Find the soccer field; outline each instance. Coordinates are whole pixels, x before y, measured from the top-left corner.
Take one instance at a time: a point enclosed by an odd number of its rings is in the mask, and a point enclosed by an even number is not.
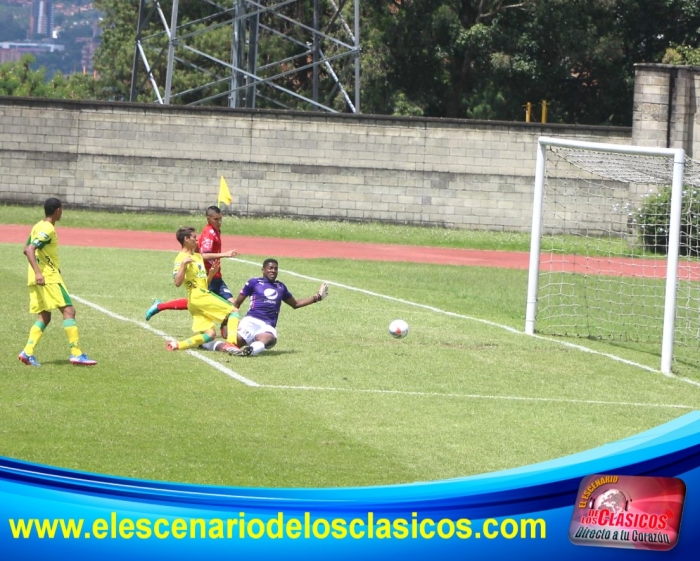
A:
[[[169,277],[174,252],[62,247],[62,267],[70,291],[75,297],[83,350],[100,361],[95,369],[69,366],[66,340],[57,315],[37,349],[41,369],[32,370],[16,361],[33,318],[27,313],[26,264],[19,245],[6,244],[1,247],[9,257],[0,267],[6,287],[0,385],[0,455],[79,470],[139,478],[207,484],[277,487],[363,486],[443,479],[499,470],[564,456],[638,433],[700,407],[700,375],[692,372],[680,379],[658,373],[658,354],[591,341],[588,353],[575,345],[522,335],[527,271],[327,259],[282,259],[279,277],[298,299],[312,294],[322,279],[331,282],[331,296],[324,303],[295,311],[284,305],[279,325],[280,340],[275,349],[251,359],[204,352],[166,353],[164,336],[189,336],[190,318],[186,312],[162,312],[146,324],[142,314],[155,297],[166,299],[182,296]],[[258,272],[265,254],[223,263],[224,276],[233,290]],[[407,338],[397,341],[387,334],[388,323],[395,318],[405,319],[412,328]]]

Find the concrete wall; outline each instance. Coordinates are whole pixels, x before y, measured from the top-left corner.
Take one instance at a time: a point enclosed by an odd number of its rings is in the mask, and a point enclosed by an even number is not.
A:
[[[246,216],[281,215],[324,219],[369,220],[463,228],[530,231],[536,140],[542,135],[626,144],[631,143],[632,129],[597,127],[283,112],[9,98],[0,98],[0,201],[36,205],[49,196],[57,196],[72,206],[135,211],[199,212],[216,201],[220,175],[226,177],[234,202],[223,211]]]
[[[633,134],[632,143],[636,145],[669,148],[684,148],[687,156],[693,158],[700,157],[700,133],[697,95],[700,95],[700,67],[657,64],[638,64],[635,68],[635,84],[633,114]]]

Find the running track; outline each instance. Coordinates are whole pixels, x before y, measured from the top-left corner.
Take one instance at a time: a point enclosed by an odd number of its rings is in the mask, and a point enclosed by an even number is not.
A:
[[[424,263],[520,269],[528,269],[530,255],[525,252],[508,252],[349,242],[340,242],[223,235],[222,246],[226,249],[235,248],[241,256],[250,255],[264,255],[279,258],[332,258],[362,260]],[[65,245],[87,247],[104,247],[177,251],[178,247],[174,234],[168,233],[97,229],[64,228],[59,225],[58,232],[60,242]],[[560,271],[617,276],[629,276],[653,278],[665,278],[665,261],[657,260],[598,258],[594,259],[577,256],[552,256],[542,255],[541,267]],[[25,243],[30,229],[27,225],[0,225],[0,238],[5,243]],[[682,280],[700,281],[700,263],[685,264],[679,275]]]

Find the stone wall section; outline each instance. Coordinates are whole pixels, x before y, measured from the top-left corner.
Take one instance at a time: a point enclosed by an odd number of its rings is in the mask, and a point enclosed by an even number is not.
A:
[[[698,97],[700,90],[700,67],[688,66],[677,66],[661,64],[636,64],[633,115],[633,127],[632,144],[644,146],[670,148],[683,148],[689,158],[700,159],[700,116],[698,112]]]
[[[519,231],[530,230],[537,137],[544,135],[625,144],[632,142],[631,128],[571,126],[440,119],[407,118],[194,107],[167,107],[157,105],[0,98],[0,202],[37,205],[50,196],[57,196],[71,206],[126,211],[157,211],[199,214],[217,199],[219,176],[225,176],[234,200],[223,212],[244,216],[281,216],[362,221],[378,221],[459,228]]]

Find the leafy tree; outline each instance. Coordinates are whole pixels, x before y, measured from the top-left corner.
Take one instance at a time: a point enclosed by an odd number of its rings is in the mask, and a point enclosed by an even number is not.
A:
[[[19,62],[8,62],[0,64],[0,95],[19,97],[40,97],[64,99],[95,99],[97,95],[97,83],[92,77],[79,74],[64,76],[60,73],[55,74],[49,81],[46,77],[46,69],[42,67],[33,71],[32,66],[35,61],[34,57],[26,54]]]
[[[700,4],[694,0],[650,0],[640,3],[636,0],[527,0],[522,2],[453,0],[384,0],[363,11],[371,35],[363,34],[363,110],[367,112],[388,113],[408,103],[421,108],[424,115],[509,120],[522,120],[526,101],[548,100],[550,121],[571,123],[631,125],[635,62],[660,62],[669,43],[698,47],[697,31],[700,27]],[[364,69],[369,60],[369,81]],[[402,104],[395,103],[401,94]]]
[[[492,75],[508,103],[504,108],[505,116],[510,119],[522,116],[522,104],[527,101],[548,100],[548,120],[558,122],[597,124],[622,124],[631,121],[631,96],[633,84],[633,66],[626,67],[626,50],[619,28],[620,20],[616,12],[618,2],[606,0],[548,0],[534,3],[526,13],[500,21],[498,43],[500,50],[492,60],[494,71]]]
[[[695,48],[684,45],[680,45],[672,44],[666,51],[662,60],[662,63],[673,65],[685,65],[696,66],[700,65],[700,48]]]
[[[386,0],[366,10],[364,26],[376,30],[376,35],[371,35],[368,47],[363,48],[363,64],[368,59],[386,71],[386,80],[384,84],[373,74],[363,88],[363,93],[368,92],[369,102],[363,103],[366,112],[391,112],[399,99],[404,99],[419,107],[426,116],[466,117],[473,97],[481,97],[481,108],[471,116],[488,117],[495,116],[495,112],[490,110],[491,103],[483,98],[492,67],[491,56],[496,51],[499,19],[509,12],[524,12],[536,1],[534,0]],[[380,87],[388,87],[389,91],[380,96],[374,89]],[[493,100],[499,98],[498,88],[491,87]],[[386,44],[386,51],[378,47]]]
[[[134,41],[136,34],[138,19],[139,0],[95,0],[94,6],[103,13],[101,43],[96,52],[93,59],[93,65],[103,81],[104,91],[108,99],[120,101],[129,99],[132,69],[135,45]]]
[[[676,64],[699,64],[700,2],[693,0],[533,0],[361,0],[362,75],[362,111],[366,113],[509,120],[523,120],[525,102],[548,101],[548,121],[565,123],[631,125],[634,63],[663,61]],[[74,79],[73,95],[91,95],[100,99],[129,100],[139,5],[139,0],[94,0],[95,7],[104,13],[102,41],[93,61],[101,79],[88,85],[88,78]],[[280,25],[294,40],[290,41],[269,32],[260,36],[258,67],[265,77],[289,72],[279,83],[286,88],[310,97],[313,82],[303,34],[288,22]],[[229,70],[211,59],[180,48],[173,80],[173,92],[182,92],[171,103],[188,103],[208,98],[210,103],[226,105],[230,81]],[[179,3],[179,24],[188,26],[179,33],[182,41],[220,61],[230,61],[232,33],[230,21],[202,20],[213,12],[212,1]],[[157,15],[143,34],[156,81],[163,94],[167,40]],[[278,8],[281,14],[306,23],[312,20],[312,1],[301,0]],[[22,92],[66,95],[63,86],[69,80],[61,76],[48,93],[33,81],[38,77],[24,73]],[[139,77],[140,101],[154,101],[153,87],[142,70]],[[321,103],[334,92],[334,82],[322,71],[320,85]],[[259,88],[258,107],[277,107],[268,90]],[[302,101],[291,99],[285,106],[296,109],[309,109]],[[168,19],[173,0],[163,0],[160,4]],[[334,108],[345,110],[343,99],[335,96]],[[233,6],[234,0],[218,0],[216,6]],[[331,53],[332,45],[323,44],[325,54]],[[212,82],[207,89],[199,89],[204,82]],[[348,1],[343,9],[353,9]],[[285,60],[280,66],[270,63]]]

